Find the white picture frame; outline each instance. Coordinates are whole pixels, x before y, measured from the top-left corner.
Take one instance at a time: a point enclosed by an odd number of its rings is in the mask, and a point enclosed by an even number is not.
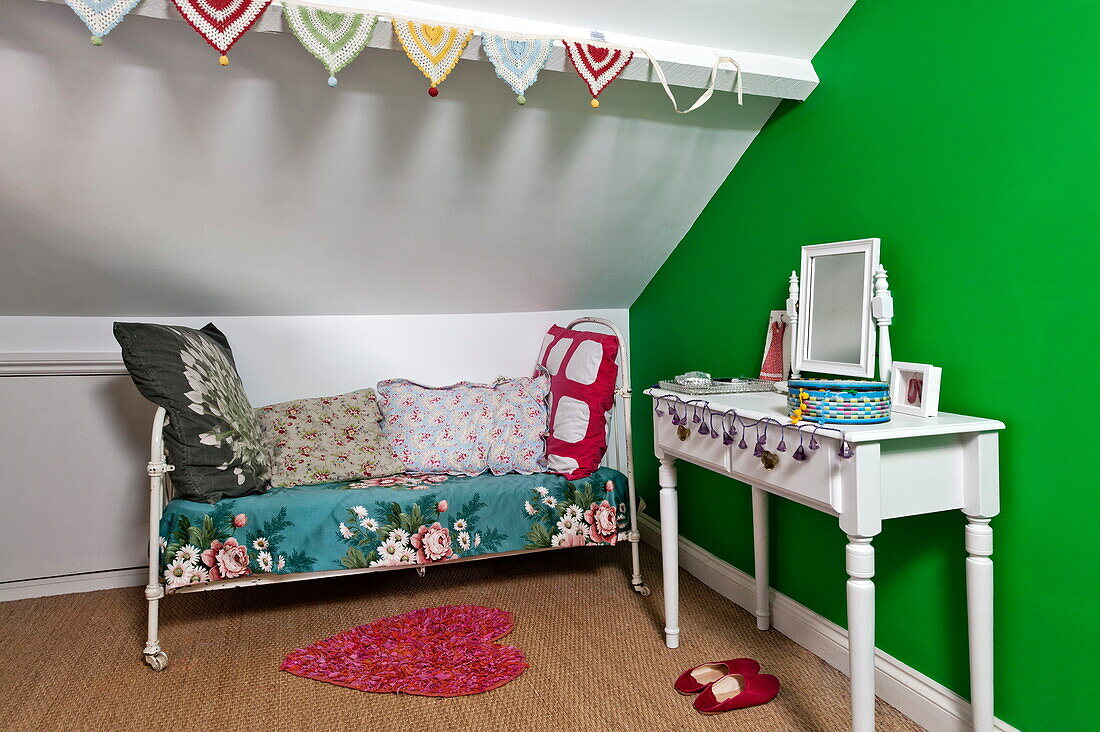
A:
[[[894,361],[891,379],[891,411],[923,417],[938,417],[938,411],[942,369],[928,364]]]
[[[879,266],[880,238],[870,238],[802,247],[801,270],[801,287],[798,306],[799,318],[794,355],[794,370],[799,373],[808,371],[831,375],[873,378],[875,370],[875,345],[876,333],[872,316],[873,277]],[[859,255],[858,266],[845,273],[842,287],[831,277],[825,279],[824,263],[838,261],[827,259],[841,255]],[[841,331],[846,342],[841,348],[852,357],[846,359],[825,357],[832,342],[840,343],[838,336]],[[821,305],[830,305],[830,294],[837,294],[835,311],[843,311],[843,316],[833,316],[834,308]]]

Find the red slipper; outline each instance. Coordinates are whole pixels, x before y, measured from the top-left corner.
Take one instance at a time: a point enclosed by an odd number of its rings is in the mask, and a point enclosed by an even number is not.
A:
[[[710,684],[728,674],[740,674],[745,675],[758,673],[760,669],[759,663],[748,657],[704,664],[694,667],[683,672],[674,684],[674,688],[680,693],[686,695],[699,693]]]
[[[780,690],[780,683],[776,677],[768,674],[728,674],[709,685],[695,700],[693,705],[697,711],[706,714],[713,714],[765,704],[773,700]]]

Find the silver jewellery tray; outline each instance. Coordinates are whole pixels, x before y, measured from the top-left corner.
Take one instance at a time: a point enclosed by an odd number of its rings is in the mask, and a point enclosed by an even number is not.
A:
[[[759,379],[724,378],[714,379],[708,374],[701,372],[689,372],[676,377],[673,381],[665,380],[659,381],[660,388],[688,395],[708,395],[734,393],[761,392],[768,392],[775,391],[775,382]]]

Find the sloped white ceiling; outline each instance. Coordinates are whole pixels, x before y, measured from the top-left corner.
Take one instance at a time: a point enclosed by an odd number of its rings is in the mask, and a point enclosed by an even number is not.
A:
[[[369,49],[341,74],[337,90],[325,86],[326,71],[287,34],[251,34],[234,49],[229,70],[218,67],[215,53],[183,22],[131,17],[95,49],[82,25],[63,4],[7,0],[0,13],[0,315],[273,315],[498,312],[629,306],[681,238],[775,107],[774,100],[718,94],[704,109],[687,116],[674,115],[658,85],[622,81],[603,94],[599,111],[590,110],[581,80],[569,74],[544,73],[522,109],[486,64],[462,62],[434,100],[426,95],[427,80],[399,53]],[[540,18],[609,27],[618,19],[621,31],[808,58],[839,22],[851,1],[586,3],[571,0],[551,5],[564,17]],[[483,0],[483,9],[533,17],[538,4]]]

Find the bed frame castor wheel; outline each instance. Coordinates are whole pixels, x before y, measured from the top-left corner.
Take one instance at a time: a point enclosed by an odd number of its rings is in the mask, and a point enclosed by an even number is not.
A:
[[[155,671],[162,671],[166,669],[168,665],[168,658],[165,652],[161,651],[154,654],[145,654],[144,657],[145,662]]]
[[[648,597],[651,593],[651,591],[646,585],[643,584],[639,585],[634,585],[634,590],[644,597]]]

